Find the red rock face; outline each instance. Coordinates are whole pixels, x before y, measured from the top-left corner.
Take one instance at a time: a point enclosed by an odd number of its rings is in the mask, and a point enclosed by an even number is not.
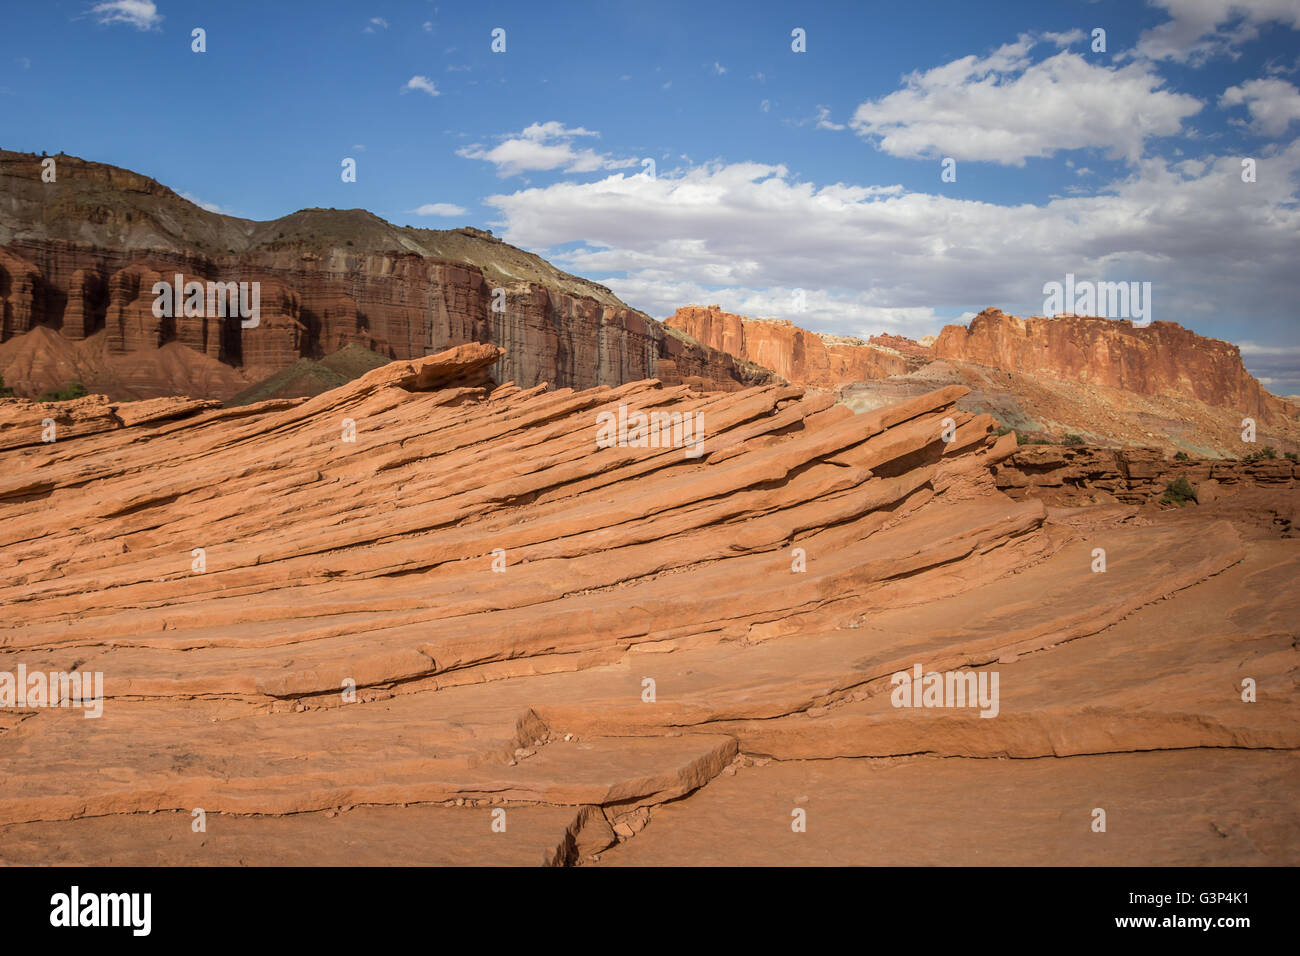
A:
[[[1236,409],[1265,421],[1297,417],[1296,410],[1266,391],[1244,368],[1237,345],[1204,337],[1173,323],[1158,321],[1139,329],[1128,321],[1093,317],[1019,318],[989,308],[975,317],[968,326],[946,326],[932,348],[933,357],[1123,389],[1145,395],[1166,395],[1193,398],[1213,406]]]
[[[682,330],[705,346],[727,352],[774,371],[792,383],[822,388],[832,388],[841,384],[882,378],[911,371],[922,364],[925,350],[915,342],[895,336],[876,336],[868,343],[827,337],[799,328],[788,321],[746,318],[722,311],[718,305],[705,307],[689,306],[680,309],[665,321],[671,327]],[[906,351],[897,347],[902,342],[910,346]]]
[[[526,387],[545,382],[555,386],[585,388],[658,377],[672,385],[688,381],[727,391],[771,379],[727,354],[679,340],[646,315],[526,281],[507,288],[500,300],[478,267],[426,258],[413,253],[353,254],[337,251],[322,255],[266,250],[211,259],[185,252],[108,250],[65,241],[28,239],[0,248],[0,342],[43,324],[76,341],[105,330],[109,354],[145,353],[175,342],[241,371],[251,380],[266,377],[302,357],[317,358],[354,343],[403,361],[469,342],[499,344],[506,350],[493,374]],[[243,328],[238,318],[159,318],[153,314],[154,282],[172,283],[178,273],[184,281],[261,283],[261,317],[256,328]],[[504,311],[493,311],[494,299],[504,305]]]
[[[1048,445],[1024,445],[994,469],[998,488],[1013,498],[1035,497],[1047,502],[1074,507],[1100,503],[1142,504],[1162,498],[1169,483],[1186,478],[1202,506],[1246,490],[1258,487],[1280,492],[1268,506],[1255,507],[1256,511],[1284,512],[1300,503],[1293,492],[1300,483],[1300,464],[1284,458],[1252,460],[1173,460],[1154,448],[1108,448]],[[1292,520],[1283,513],[1272,530],[1281,537],[1293,537]]]
[[[830,394],[787,384],[705,395],[651,381],[577,392],[492,384],[499,348],[469,343],[436,355],[388,364],[316,397],[218,409],[203,401],[0,403],[0,674],[78,670],[100,678],[87,711],[0,702],[0,859],[3,863],[391,863],[394,845],[428,863],[618,862],[915,863],[1261,864],[1295,865],[1294,800],[1300,705],[1294,674],[1295,542],[1248,536],[1201,505],[1131,519],[1135,508],[1050,509],[1033,494],[1014,500],[996,488],[1003,463],[1146,483],[1165,465],[1152,453],[1099,456],[1021,448],[989,416],[960,410],[967,389],[954,385],[855,415]],[[698,458],[675,446],[601,442],[600,419],[625,411],[698,415],[706,430]],[[994,695],[930,710],[907,674],[987,673]],[[1092,806],[1109,807],[1116,841],[1089,831]],[[189,840],[192,808],[203,808],[216,841]],[[1247,675],[1261,687],[1261,702],[1246,706],[1234,692]],[[488,804],[509,816],[509,836],[490,830]],[[784,829],[811,797],[806,834]],[[1292,494],[1274,461],[1269,496]],[[1108,572],[1094,573],[1096,547],[1107,552]],[[907,677],[908,703],[890,689]]]
[[[106,313],[108,298],[108,287],[102,275],[93,270],[79,269],[73,273],[69,284],[63,322],[63,334],[69,338],[79,340],[94,333],[96,329],[96,316]]]
[[[28,331],[33,326],[33,316],[40,313],[39,294],[40,273],[32,263],[0,247],[0,340]]]

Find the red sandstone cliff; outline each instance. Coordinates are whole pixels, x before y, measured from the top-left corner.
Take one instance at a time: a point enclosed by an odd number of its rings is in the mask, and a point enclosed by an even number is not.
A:
[[[876,336],[869,341],[825,335],[802,329],[785,320],[751,319],[723,311],[718,305],[704,307],[687,305],[665,320],[668,326],[681,330],[705,346],[727,352],[774,371],[792,383],[821,388],[832,388],[841,384],[883,378],[912,371],[923,364],[925,350],[914,342],[895,336]]]
[[[1241,420],[1246,414],[1257,418],[1257,443],[1294,451],[1300,441],[1300,408],[1267,392],[1245,369],[1236,346],[1200,336],[1169,322],[1138,329],[1127,323],[1098,318],[1019,319],[990,308],[973,319],[969,327],[949,325],[940,336],[917,341],[883,334],[867,341],[815,334],[782,321],[747,319],[712,306],[680,308],[667,322],[707,345],[731,351],[800,384],[836,390],[849,406],[861,411],[926,392],[941,384],[959,384],[974,390],[960,404],[968,411],[990,414],[1021,433],[1059,439],[1072,432],[1095,442],[1150,445],[1202,456],[1239,456],[1254,448],[1243,441]]]
[[[179,345],[192,352],[189,365],[219,362],[237,375],[204,375],[202,381],[219,383],[210,397],[222,398],[305,357],[314,359],[355,343],[394,359],[408,359],[468,342],[497,343],[507,350],[493,372],[498,381],[586,388],[657,377],[672,385],[687,380],[726,390],[769,380],[772,376],[729,355],[685,340],[648,316],[628,307],[603,286],[563,273],[541,259],[475,229],[439,231],[394,226],[362,210],[304,210],[273,222],[253,222],[206,212],[145,176],[72,157],[56,156],[57,182],[41,182],[39,156],[0,151],[0,366],[10,387],[29,395],[63,382],[26,381],[25,368],[62,366],[52,361],[4,361],[3,343],[41,326],[74,343],[90,338],[122,374],[136,381],[122,398],[171,394],[174,381],[151,381],[160,348]],[[261,282],[261,324],[244,329],[237,318],[158,318],[152,312],[154,281],[172,281],[179,272],[186,281]],[[494,289],[504,289],[504,311],[493,311]]]
[[[947,325],[931,349],[932,357],[1064,380],[1121,389],[1140,394],[1192,398],[1211,406],[1234,409],[1266,421],[1297,417],[1297,409],[1266,391],[1244,367],[1238,347],[1224,341],[1203,337],[1174,323],[1154,321],[1149,327],[1134,327],[1130,322],[1093,317],[1017,318],[989,308],[973,318],[969,326]]]

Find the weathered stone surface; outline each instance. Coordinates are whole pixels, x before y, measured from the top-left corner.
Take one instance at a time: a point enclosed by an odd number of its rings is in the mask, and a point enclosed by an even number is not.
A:
[[[317,397],[225,409],[84,399],[61,405],[69,426],[56,442],[10,441],[0,454],[0,670],[102,672],[103,716],[30,704],[0,708],[0,837],[16,863],[30,860],[44,840],[51,862],[271,862],[292,843],[291,860],[336,863],[344,849],[328,836],[314,856],[301,848],[304,837],[354,812],[364,840],[448,812],[445,841],[487,841],[486,860],[571,864],[655,849],[671,819],[697,835],[689,809],[724,783],[726,804],[764,831],[769,798],[752,773],[754,760],[856,768],[914,753],[946,754],[945,769],[987,758],[970,779],[953,768],[927,804],[912,780],[872,797],[852,772],[819,790],[833,814],[810,822],[838,834],[870,804],[896,808],[905,793],[933,829],[962,824],[955,802],[987,788],[1000,813],[1058,822],[1083,792],[1111,794],[1113,830],[1143,827],[1146,812],[1106,781],[1128,777],[1255,841],[1232,858],[1246,863],[1295,860],[1294,828],[1273,813],[1263,790],[1291,785],[1296,744],[1294,542],[1244,537],[1235,524],[1184,512],[1133,520],[1133,509],[1064,511],[999,492],[996,471],[1019,454],[1014,435],[996,436],[993,417],[959,410],[966,389],[954,385],[855,415],[823,393],[784,383],[720,393],[648,380],[579,391],[498,382],[499,347],[473,343],[390,364]],[[914,668],[1001,672],[1000,712],[899,710],[889,701],[892,675]],[[699,414],[704,436],[698,456],[689,448],[600,442],[602,414]],[[1195,838],[1170,853],[1175,827],[1117,857],[1134,863],[1185,859],[1205,850]],[[543,827],[515,843],[490,829],[489,807],[534,808]],[[32,434],[46,408],[17,400],[0,404],[0,436]],[[1073,845],[1044,822],[1015,859],[1050,863]],[[193,807],[211,813],[212,855],[178,843]],[[1208,766],[1207,752],[1252,785],[1229,793],[1184,769]],[[418,846],[428,861],[471,862],[427,831]],[[85,842],[119,818],[140,843]],[[713,861],[713,844],[698,838],[676,864]],[[772,836],[737,862],[767,862],[783,846]],[[836,861],[869,862],[859,843],[843,839]],[[1071,463],[1065,451],[1034,449],[1044,467]],[[1241,677],[1258,681],[1259,702],[1240,702]],[[772,826],[791,837],[788,805]],[[1109,558],[1105,574],[1092,568],[1096,547]]]
[[[995,467],[996,485],[1013,498],[1035,497],[1056,505],[1076,506],[1101,503],[1160,504],[1170,484],[1184,478],[1196,496],[1190,507],[1229,503],[1240,496],[1246,513],[1257,516],[1270,511],[1283,524],[1278,533],[1290,537],[1292,524],[1290,516],[1300,508],[1300,464],[1285,458],[1253,460],[1179,460],[1167,457],[1158,449],[1136,448],[1111,449],[1082,446],[1024,445]],[[1262,495],[1252,494],[1257,488],[1266,490]]]
[[[179,398],[160,398],[142,402],[112,403],[103,396],[96,395],[60,402],[40,402],[21,399],[0,400],[0,450],[36,446],[110,430],[188,416],[200,411],[220,407],[220,402]]]
[[[203,831],[195,832],[193,813],[174,811],[79,818],[75,820],[0,827],[0,865],[123,866],[528,866],[563,864],[575,851],[585,855],[605,849],[610,843],[586,842],[579,852],[571,836],[592,814],[560,806],[518,805],[481,801],[482,806],[427,805],[336,808],[321,812],[275,816],[236,816],[207,813]],[[493,831],[493,812],[499,812],[502,829]]]
[[[1300,779],[1300,761],[1295,754],[1208,750],[1020,760],[968,760],[925,757],[779,762],[724,776],[691,800],[655,808],[644,832],[602,855],[599,865],[662,866],[698,865],[837,866],[1294,866],[1300,858],[1300,821],[1294,798]],[[1095,807],[1107,812],[1107,832],[1091,831]],[[806,832],[792,831],[794,809],[805,810]]]

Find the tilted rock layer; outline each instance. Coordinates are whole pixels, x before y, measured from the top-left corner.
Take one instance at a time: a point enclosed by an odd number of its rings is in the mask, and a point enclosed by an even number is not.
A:
[[[575,863],[645,847],[649,862],[709,862],[717,812],[757,829],[749,850],[731,845],[732,862],[770,862],[792,838],[790,800],[829,834],[859,832],[873,799],[852,770],[921,753],[950,758],[879,782],[878,812],[908,806],[918,828],[897,834],[941,846],[971,801],[1002,810],[1006,799],[961,769],[994,756],[1072,762],[1069,775],[989,771],[1028,813],[1079,824],[1017,843],[1018,861],[1049,862],[1086,840],[1097,787],[1162,749],[1203,768],[1228,758],[1217,789],[1153,765],[1141,775],[1150,798],[1200,809],[1168,844],[1184,855],[1224,846],[1203,815],[1224,831],[1251,820],[1250,840],[1234,845],[1234,862],[1297,862],[1294,829],[1260,791],[1296,786],[1295,577],[1300,561],[1292,541],[1245,541],[1230,523],[1134,523],[1129,512],[1058,523],[1037,499],[1014,500],[997,490],[993,469],[1017,452],[1016,439],[954,406],[966,390],[951,386],[861,415],[788,383],[709,395],[652,380],[577,391],[492,384],[498,348],[469,343],[437,355],[384,366],[318,397],[226,409],[76,404],[49,441],[46,406],[9,403],[0,431],[0,671],[103,673],[103,716],[27,703],[0,710],[0,860],[11,862],[371,862],[373,853],[348,858],[347,843],[412,847],[425,861]],[[996,709],[894,707],[895,673],[998,670]],[[1171,596],[1168,627],[1130,627],[1126,619]],[[791,767],[775,809],[755,760]],[[823,862],[870,861],[871,847],[847,838]],[[1125,792],[1110,811],[1112,830],[1142,825]],[[1123,840],[1088,844],[1091,863],[1137,852]],[[208,814],[209,852],[190,841],[193,808]],[[1241,702],[1241,679],[1258,681],[1258,702]],[[678,820],[690,846],[663,841]],[[519,824],[494,832],[495,809]],[[1161,843],[1142,862],[1172,858]]]

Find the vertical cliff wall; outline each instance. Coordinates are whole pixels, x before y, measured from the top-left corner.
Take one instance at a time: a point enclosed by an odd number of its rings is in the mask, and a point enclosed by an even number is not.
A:
[[[237,371],[245,382],[268,376],[303,358],[320,358],[354,343],[394,359],[408,359],[470,342],[498,344],[507,350],[494,372],[498,380],[584,389],[657,376],[673,384],[688,380],[723,390],[769,381],[772,375],[719,350],[695,344],[618,300],[607,288],[564,272],[476,228],[441,231],[397,227],[362,210],[303,210],[272,222],[241,220],[201,209],[145,176],[72,157],[57,157],[58,182],[42,183],[40,157],[0,151],[0,344],[41,326],[74,343],[92,338],[107,356],[143,356],[174,343]],[[260,323],[245,329],[237,317],[153,315],[154,283],[176,281],[258,282],[261,295]],[[10,386],[31,395],[42,386],[11,375]]]
[[[990,308],[975,316],[968,326],[952,325],[945,327],[932,347],[932,357],[1072,381],[1118,388],[1144,395],[1165,395],[1193,398],[1212,406],[1235,409],[1264,420],[1296,416],[1296,408],[1272,395],[1245,369],[1237,345],[1201,336],[1176,324],[1157,321],[1146,327],[1135,327],[1126,320],[1074,316],[1018,318]]]
[[[785,320],[751,319],[723,311],[718,305],[682,307],[665,321],[671,327],[679,329],[706,346],[725,351],[771,370],[793,383],[822,388],[832,388],[841,384],[883,378],[912,371],[923,363],[922,350],[900,351],[893,340],[887,344],[822,335],[802,329]]]

